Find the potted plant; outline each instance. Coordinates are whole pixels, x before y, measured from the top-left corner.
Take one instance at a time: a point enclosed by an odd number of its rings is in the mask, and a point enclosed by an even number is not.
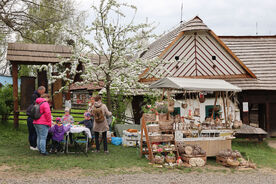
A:
[[[142,107],[142,109],[144,113],[144,117],[145,121],[152,122],[152,121],[156,121],[156,117],[155,110],[156,109],[152,108],[152,105],[146,105]]]
[[[175,163],[176,159],[175,154],[173,152],[169,152],[171,153],[167,154],[166,158],[166,162],[169,163]]]
[[[167,104],[166,104],[163,102],[157,102],[156,105],[156,109],[158,113],[159,117],[159,121],[166,121],[167,119],[168,108]]]
[[[154,162],[158,164],[163,164],[164,163],[164,159],[165,159],[163,155],[161,153],[157,153],[154,158]]]

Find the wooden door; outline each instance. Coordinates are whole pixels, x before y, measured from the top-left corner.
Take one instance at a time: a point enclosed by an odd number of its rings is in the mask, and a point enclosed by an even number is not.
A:
[[[20,95],[21,93],[20,100],[20,109],[22,110],[26,110],[29,105],[31,104],[31,99],[33,92],[34,94],[35,88],[35,77],[28,77],[22,76],[21,78]]]
[[[269,122],[268,120],[269,126],[268,124],[269,129],[268,129],[270,136],[276,136],[276,103],[270,103],[269,106]]]

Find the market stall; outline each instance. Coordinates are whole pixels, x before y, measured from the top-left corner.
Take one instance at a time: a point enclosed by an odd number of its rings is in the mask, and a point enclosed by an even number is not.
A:
[[[234,137],[232,127],[239,127],[241,123],[238,116],[236,114],[235,106],[231,106],[236,100],[229,100],[235,98],[235,93],[241,91],[241,89],[223,80],[179,78],[172,78],[168,77],[157,81],[150,85],[150,88],[158,89],[162,89],[163,93],[159,103],[152,110],[152,112],[144,113],[141,123],[141,136],[140,140],[141,152],[143,154],[147,154],[152,162],[155,158],[156,147],[158,148],[164,146],[164,138],[169,143],[166,147],[172,147],[169,152],[171,153],[175,151],[174,155],[178,158],[183,155],[185,155],[189,158],[194,156],[203,158],[207,156],[215,156],[222,150],[231,149],[231,141]],[[205,94],[211,94],[214,96],[213,105],[209,116],[202,112]],[[172,94],[181,94],[185,97],[181,105],[180,113],[175,113],[175,104],[177,101]],[[185,145],[192,145],[188,148],[192,151],[190,155],[185,154],[185,150],[181,154],[181,145],[184,150]],[[157,108],[163,103],[167,111],[163,111]],[[187,103],[191,98],[198,103]]]

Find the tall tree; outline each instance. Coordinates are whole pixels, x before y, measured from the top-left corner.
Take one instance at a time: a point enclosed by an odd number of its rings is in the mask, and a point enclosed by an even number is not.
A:
[[[18,24],[19,20],[17,20],[15,24],[19,27],[15,31],[19,32],[20,36],[17,39],[17,41],[22,41],[25,43],[51,44],[60,44],[65,43],[66,38],[65,35],[66,35],[64,27],[73,22],[71,22],[75,14],[74,7],[71,0],[58,0],[60,1],[52,0],[40,0],[26,1],[22,0],[22,4],[24,2],[26,6],[26,10],[23,11],[27,14],[24,14],[25,18],[22,22],[25,25],[20,27]],[[19,76],[27,76],[31,73],[33,67],[26,65],[19,65]],[[15,16],[15,11],[10,13],[10,14]]]
[[[6,27],[0,20],[0,75],[3,75],[8,73],[9,69],[8,67],[8,63],[5,58],[7,49],[7,43],[10,38],[10,31],[8,27]]]
[[[59,23],[61,23],[68,19],[68,15],[69,15],[73,12],[72,4],[70,0],[57,0],[59,1],[53,0],[0,0],[0,20],[8,27],[14,31],[20,34],[21,37],[34,43],[37,41],[34,36],[27,31],[27,30],[31,29],[39,31],[45,32],[45,34],[51,32],[51,28],[55,27]],[[45,40],[48,42],[50,40]]]
[[[135,6],[124,3],[120,3],[115,0],[100,0],[99,3],[92,6],[92,12],[95,18],[90,26],[86,27],[86,36],[75,34],[78,38],[81,44],[85,45],[86,51],[87,54],[76,51],[73,64],[74,69],[62,72],[56,77],[65,78],[67,73],[70,72],[70,76],[75,75],[77,63],[82,62],[85,68],[81,76],[85,82],[98,81],[104,81],[104,86],[106,91],[107,103],[108,108],[111,108],[112,97],[112,93],[135,93],[138,89],[145,88],[144,84],[139,82],[139,74],[141,74],[146,67],[157,67],[162,61],[155,59],[149,61],[140,59],[140,54],[146,50],[147,46],[145,41],[153,37],[152,31],[153,29],[153,24],[144,23],[136,24],[134,22],[134,18],[137,10]],[[124,14],[123,10],[126,10],[127,8],[133,10],[134,16],[130,19]],[[69,83],[74,81],[72,79],[68,79]],[[92,37],[94,40],[87,39]],[[97,58],[95,61],[95,54]]]

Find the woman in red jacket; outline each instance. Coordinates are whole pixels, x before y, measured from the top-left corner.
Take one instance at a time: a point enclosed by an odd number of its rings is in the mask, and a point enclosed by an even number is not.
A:
[[[36,120],[33,121],[33,123],[37,133],[37,146],[41,154],[46,156],[46,155],[50,154],[46,151],[46,141],[48,133],[49,128],[51,127],[51,123],[52,123],[50,107],[48,102],[49,100],[50,99],[48,94],[44,94],[40,97],[42,98],[37,98],[36,101],[37,104],[40,104],[40,113],[42,114],[40,118]]]

